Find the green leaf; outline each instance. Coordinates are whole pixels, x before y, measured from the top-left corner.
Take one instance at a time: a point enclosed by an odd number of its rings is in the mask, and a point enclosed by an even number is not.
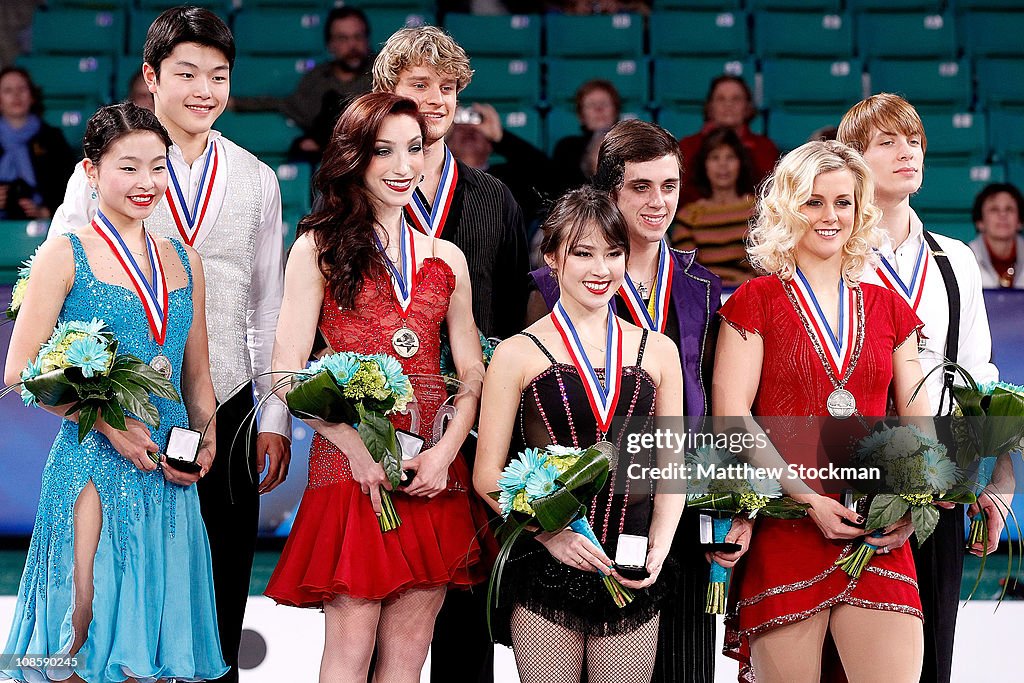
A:
[[[727,512],[734,515],[740,511],[739,496],[734,493],[710,493],[691,499],[686,502],[687,507],[709,511]]]
[[[95,424],[98,414],[97,408],[91,404],[83,404],[78,415],[78,432],[79,444],[84,440]]]
[[[867,515],[866,528],[871,529],[884,528],[901,519],[906,513],[909,508],[908,503],[899,496],[892,494],[878,494],[872,501]]]
[[[358,433],[374,460],[381,464],[384,471],[393,486],[397,487],[401,482],[401,464],[396,453],[395,429],[386,416],[378,412],[365,410],[361,405],[357,404],[359,415]]]
[[[127,431],[127,427],[125,421],[125,415],[123,410],[116,399],[105,402],[102,406],[102,414],[103,418],[110,426],[122,431]]]
[[[64,371],[58,369],[24,381],[24,386],[35,396],[39,403],[54,406],[77,400],[76,396],[71,383],[65,376]]]
[[[920,546],[934,531],[938,523],[940,515],[939,510],[933,505],[927,505],[925,506],[916,506],[911,509],[911,519],[915,527],[915,536]]]
[[[358,415],[350,400],[345,398],[332,373],[327,369],[308,378],[296,382],[286,395],[285,399],[291,413],[300,418],[314,417],[328,422],[353,424],[359,420]]]

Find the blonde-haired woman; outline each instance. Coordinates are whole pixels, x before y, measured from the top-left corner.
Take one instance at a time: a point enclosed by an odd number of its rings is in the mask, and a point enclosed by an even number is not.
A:
[[[800,416],[885,415],[889,388],[893,386],[899,415],[929,415],[924,391],[910,399],[921,377],[916,342],[921,324],[905,302],[886,289],[857,282],[879,238],[870,171],[857,152],[837,142],[811,142],[784,156],[762,191],[749,246],[750,262],[767,275],[743,284],[720,311],[725,322],[720,333],[712,400],[715,415]],[[864,530],[852,525],[864,520],[830,496],[808,493],[795,496],[810,505],[808,517],[794,521],[760,519],[749,552],[738,566],[733,581],[733,612],[727,619],[726,652],[742,662],[741,677],[752,669],[758,683],[819,681],[823,638],[830,630],[851,683],[885,680],[895,683],[917,683],[923,651],[920,600],[909,546],[896,547],[907,529],[887,529],[878,541],[880,553],[859,579],[853,579],[834,563],[849,553]]]

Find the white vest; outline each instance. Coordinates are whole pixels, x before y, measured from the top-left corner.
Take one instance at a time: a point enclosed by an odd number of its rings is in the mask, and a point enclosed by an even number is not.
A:
[[[248,327],[247,321],[256,237],[263,210],[258,158],[221,136],[219,140],[225,153],[228,190],[211,231],[196,248],[202,258],[206,282],[206,310],[212,378],[217,400],[222,403],[253,379],[251,359],[247,345]],[[167,202],[162,201],[145,224],[154,234],[181,239]]]

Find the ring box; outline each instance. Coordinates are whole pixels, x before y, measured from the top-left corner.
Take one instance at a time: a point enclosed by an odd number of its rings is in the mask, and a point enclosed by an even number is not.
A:
[[[714,534],[712,515],[703,513],[699,515],[699,530],[700,544],[705,552],[713,552],[734,553],[739,551],[743,548],[740,544],[721,541],[715,541]]]
[[[168,442],[164,452],[168,465],[180,471],[188,473],[197,473],[201,471],[201,467],[197,461],[198,452],[201,442],[202,434],[198,431],[180,427],[172,427],[168,438]]]
[[[615,570],[624,578],[638,581],[649,577],[649,572],[646,567],[648,544],[648,537],[628,534],[619,534],[615,557]]]
[[[850,488],[847,488],[842,491],[840,499],[841,504],[848,509],[857,513],[866,520],[861,525],[843,518],[842,523],[846,525],[865,530],[867,514],[870,504],[870,496],[866,496],[856,497],[854,490]]]

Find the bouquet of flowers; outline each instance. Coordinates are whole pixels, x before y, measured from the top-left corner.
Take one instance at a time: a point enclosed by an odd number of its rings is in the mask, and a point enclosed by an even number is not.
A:
[[[514,543],[528,525],[535,525],[547,532],[556,532],[568,528],[584,536],[600,550],[601,545],[586,517],[586,508],[581,501],[593,496],[604,486],[614,462],[616,448],[607,442],[600,442],[587,449],[576,449],[553,445],[541,449],[529,448],[522,452],[505,467],[498,481],[500,490],[490,495],[499,502],[505,522],[495,531],[502,544],[490,580],[488,591],[488,605],[497,603],[502,573]],[[615,604],[621,608],[633,601],[633,594],[612,577],[603,575],[603,582]],[[491,615],[488,609],[489,627]]]
[[[118,342],[102,320],[93,318],[90,322],[70,321],[58,324],[51,336],[21,375],[22,382],[0,391],[0,397],[19,387],[25,405],[41,404],[52,406],[72,403],[65,415],[78,414],[78,430],[79,442],[83,441],[101,414],[106,422],[116,429],[126,430],[125,415],[131,413],[150,426],[159,426],[159,412],[149,399],[150,394],[178,402],[180,398],[172,383],[147,364],[132,355],[118,352]]]
[[[6,317],[12,321],[16,320],[22,304],[30,275],[31,268],[35,257],[34,253],[30,258],[23,262],[18,271],[18,278],[12,291],[12,297],[11,302],[6,310]]]
[[[284,380],[294,382],[286,397],[286,402],[293,415],[302,418],[311,417],[334,423],[346,423],[355,427],[372,457],[381,464],[392,486],[398,487],[402,479],[401,457],[394,428],[387,416],[404,411],[413,397],[413,386],[398,360],[387,354],[366,355],[349,352],[339,352],[324,357],[311,364],[306,370],[294,373]],[[382,533],[398,528],[401,522],[389,493],[381,489],[382,512],[378,519]]]
[[[752,520],[759,515],[780,519],[795,519],[805,516],[808,506],[782,495],[781,485],[777,479],[755,477],[753,468],[744,468],[732,454],[713,447],[703,446],[686,455],[687,470],[690,474],[688,481],[687,506],[709,512],[712,533],[711,546],[723,544],[732,524],[732,517],[743,514]],[[712,560],[705,609],[707,614],[726,614],[726,587],[730,571]],[[750,471],[747,477],[740,476],[745,471]]]
[[[947,456],[946,448],[935,439],[926,435],[912,425],[890,427],[883,424],[880,429],[860,439],[853,460],[863,466],[877,468],[882,474],[881,482],[885,492],[875,492],[870,496],[865,527],[877,530],[871,535],[876,538],[883,535],[882,529],[898,521],[909,511],[918,543],[923,543],[933,532],[939,520],[939,513],[934,502],[972,503],[977,499],[960,470]],[[858,579],[878,548],[867,540],[863,540],[854,552],[835,563],[851,576]]]

